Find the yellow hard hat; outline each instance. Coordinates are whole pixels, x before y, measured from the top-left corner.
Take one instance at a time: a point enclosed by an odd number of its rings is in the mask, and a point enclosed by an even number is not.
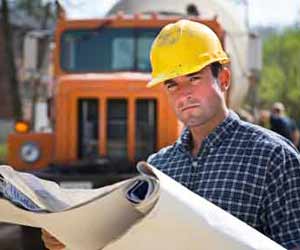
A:
[[[151,48],[150,57],[152,68],[152,80],[147,85],[148,88],[170,79],[180,76],[196,72],[208,65],[214,62],[219,62],[222,64],[229,63],[229,58],[223,49],[219,39],[215,33],[208,27],[200,23],[188,20],[182,20],[169,24],[162,29],[154,41]]]

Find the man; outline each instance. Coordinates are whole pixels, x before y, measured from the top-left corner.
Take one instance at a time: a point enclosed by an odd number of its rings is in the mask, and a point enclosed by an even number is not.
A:
[[[229,87],[230,71],[223,65],[228,62],[228,58],[224,52],[216,35],[207,26],[186,20],[182,20],[176,23],[168,25],[163,29],[155,40],[151,49],[152,77],[149,87],[159,84],[163,84],[168,99],[177,116],[184,124],[185,128],[178,140],[172,145],[162,149],[157,153],[149,157],[148,162],[196,193],[222,208],[245,222],[288,249],[297,249],[300,245],[300,161],[298,153],[288,140],[264,128],[241,121],[235,113],[228,110],[225,100],[225,94]]]
[[[293,141],[294,134],[296,131],[296,125],[295,121],[294,121],[285,115],[285,109],[284,105],[280,102],[275,102],[272,106],[271,112],[270,123],[271,126],[270,129],[275,132],[283,136],[292,141]]]
[[[152,80],[147,86],[151,87],[162,83],[170,103],[180,120],[184,123],[185,127],[179,139],[173,144],[150,156],[148,162],[196,193],[224,209],[289,249],[297,249],[300,245],[300,159],[294,147],[286,140],[263,128],[241,121],[235,113],[228,110],[225,100],[225,94],[229,87],[230,77],[230,71],[224,66],[229,60],[214,32],[204,25],[186,20],[182,20],[176,23],[165,26],[155,40],[151,48]],[[47,245],[48,238],[44,237]]]

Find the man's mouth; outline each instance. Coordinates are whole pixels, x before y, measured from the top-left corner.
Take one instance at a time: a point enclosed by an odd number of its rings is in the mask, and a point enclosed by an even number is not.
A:
[[[191,109],[199,107],[199,104],[192,104],[194,105],[189,105],[182,108],[181,107],[181,111],[185,111]]]

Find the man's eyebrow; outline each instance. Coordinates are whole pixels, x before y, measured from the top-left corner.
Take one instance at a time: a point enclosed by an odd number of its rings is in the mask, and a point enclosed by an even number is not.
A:
[[[165,81],[164,80],[164,85],[169,84],[176,83],[173,79],[169,79]]]
[[[187,77],[191,77],[197,75],[201,75],[204,73],[200,71],[192,73],[186,75]],[[172,79],[169,79],[164,81],[164,85],[169,84],[175,83],[177,82]]]
[[[200,71],[192,73],[185,75],[189,77],[197,75],[201,75],[204,73]]]

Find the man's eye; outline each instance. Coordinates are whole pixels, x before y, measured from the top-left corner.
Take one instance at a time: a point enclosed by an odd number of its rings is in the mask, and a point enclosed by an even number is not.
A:
[[[176,90],[177,90],[177,84],[167,84],[166,87],[168,91],[172,92]]]
[[[191,76],[189,80],[191,85],[197,85],[201,83],[202,77],[200,76],[193,76],[192,78]]]
[[[200,80],[202,78],[199,76],[192,76],[194,77],[190,77],[190,81],[193,82]]]

